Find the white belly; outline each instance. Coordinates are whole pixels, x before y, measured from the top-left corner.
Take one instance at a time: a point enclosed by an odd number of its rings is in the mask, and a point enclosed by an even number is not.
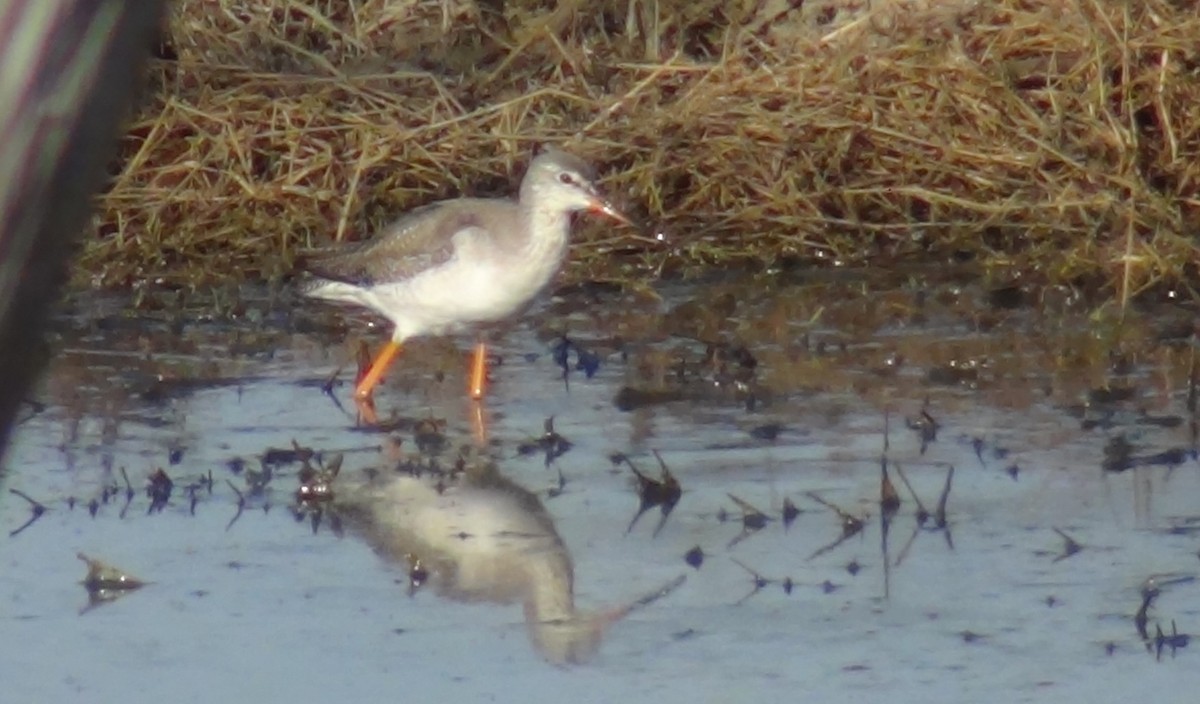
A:
[[[510,251],[485,231],[463,230],[454,236],[454,254],[450,259],[409,278],[389,283],[381,282],[369,287],[331,281],[309,290],[308,295],[329,300],[348,302],[371,308],[391,320],[395,326],[393,340],[400,341],[415,336],[445,333],[476,324],[498,321],[518,313],[548,284],[561,265],[566,253],[569,221],[563,217],[535,223],[542,235],[537,242],[529,242],[515,251]]]
[[[526,261],[520,266],[502,266],[483,264],[475,260],[464,261],[456,257],[442,265],[395,284],[381,284],[371,289],[358,289],[358,301],[390,319],[396,327],[393,339],[400,340],[415,336],[443,334],[476,324],[502,320],[520,311],[545,287],[559,266],[560,258],[543,263]]]

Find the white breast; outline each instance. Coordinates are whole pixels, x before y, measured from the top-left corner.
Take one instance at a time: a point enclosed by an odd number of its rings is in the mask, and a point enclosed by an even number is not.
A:
[[[396,326],[395,340],[426,334],[442,334],[464,326],[501,320],[519,312],[546,286],[562,264],[567,248],[567,218],[560,218],[561,222],[545,223],[540,235],[515,252],[504,249],[499,240],[483,230],[472,228],[456,234],[454,255],[446,262],[402,282],[382,285],[369,292],[362,292],[363,302],[391,319]]]

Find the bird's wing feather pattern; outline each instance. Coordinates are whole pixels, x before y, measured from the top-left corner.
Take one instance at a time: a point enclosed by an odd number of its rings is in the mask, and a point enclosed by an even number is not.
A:
[[[433,203],[413,210],[369,240],[314,251],[302,261],[301,268],[320,279],[364,286],[403,280],[448,261],[454,255],[454,236],[469,229],[487,229],[479,207],[465,207],[462,200]]]

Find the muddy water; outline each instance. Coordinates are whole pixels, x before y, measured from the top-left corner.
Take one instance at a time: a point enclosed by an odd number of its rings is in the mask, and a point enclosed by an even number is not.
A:
[[[53,367],[28,407],[0,482],[46,506],[37,520],[27,499],[5,490],[0,607],[5,701],[187,701],[362,701],[435,696],[457,700],[744,701],[763,696],[941,701],[1187,701],[1200,679],[1187,635],[1200,626],[1200,481],[1195,448],[1192,313],[1184,308],[1127,311],[1088,308],[1064,292],[989,291],[850,276],[843,281],[718,281],[632,293],[595,286],[566,291],[507,330],[495,331],[492,395],[479,407],[463,398],[467,338],[415,343],[377,395],[377,424],[366,424],[348,396],[357,341],[378,341],[367,320],[253,291],[224,292],[203,301],[151,301],[135,314],[122,299],[73,301],[55,325]],[[112,600],[89,599],[81,552],[147,583]],[[884,469],[900,505],[882,507]]]

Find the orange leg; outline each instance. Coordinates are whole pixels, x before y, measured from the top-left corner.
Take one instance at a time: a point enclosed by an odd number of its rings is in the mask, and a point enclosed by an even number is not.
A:
[[[365,340],[359,340],[356,355],[356,372],[354,380],[355,387],[365,377],[371,366],[372,358],[370,347]]]
[[[476,346],[470,371],[469,384],[469,392],[472,399],[479,400],[483,397],[486,378],[486,345],[482,342],[478,342]]]
[[[367,397],[356,397],[355,401],[357,412],[357,416],[356,420],[359,425],[372,426],[378,426],[379,423],[378,418],[372,397],[368,395]]]
[[[486,446],[487,442],[487,431],[483,411],[483,404],[479,403],[471,403],[472,409],[471,416],[472,424],[476,445],[482,448]]]
[[[389,341],[375,359],[366,373],[358,382],[355,391],[356,398],[363,399],[371,397],[376,386],[401,349],[401,345],[394,341]]]

